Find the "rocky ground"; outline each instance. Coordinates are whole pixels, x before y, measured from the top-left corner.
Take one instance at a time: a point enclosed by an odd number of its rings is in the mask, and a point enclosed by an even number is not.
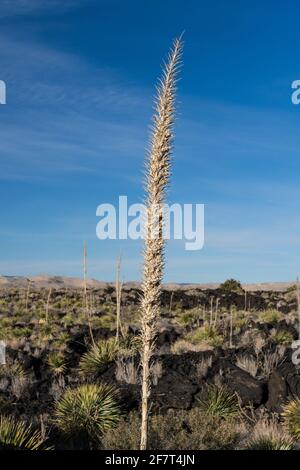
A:
[[[229,392],[237,398],[239,407],[239,426],[256,426],[260,419],[277,421],[271,425],[281,426],[283,408],[288,401],[300,396],[300,377],[297,365],[292,362],[292,342],[298,338],[297,299],[295,286],[281,286],[279,290],[247,290],[240,287],[209,287],[168,285],[164,288],[162,296],[162,313],[157,334],[156,349],[153,359],[151,397],[151,416],[163,418],[178,412],[181,417],[180,432],[185,432],[183,440],[187,446],[208,448],[202,435],[200,444],[187,439],[189,432],[182,430],[184,423],[194,437],[193,425],[185,423],[195,419],[205,394],[210,386]],[[122,337],[117,347],[114,340],[116,333],[116,298],[114,285],[89,283],[88,292],[88,312],[80,281],[62,284],[59,278],[43,279],[38,282],[3,278],[0,294],[0,339],[6,342],[6,364],[0,367],[0,414],[31,423],[55,448],[68,448],[70,444],[54,419],[56,404],[69,388],[75,389],[85,384],[108,384],[118,391],[118,401],[123,418],[134,436],[133,424],[140,411],[139,320],[139,285],[128,284],[123,286],[121,307]],[[119,448],[136,444],[118,441],[117,437],[108,433],[109,437],[101,443],[108,448],[114,446]],[[236,441],[229,444],[215,444],[216,448],[224,446],[236,448]],[[166,425],[159,423],[161,430]]]

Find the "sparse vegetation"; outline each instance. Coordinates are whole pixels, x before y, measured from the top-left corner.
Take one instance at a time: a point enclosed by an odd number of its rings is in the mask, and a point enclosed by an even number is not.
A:
[[[275,294],[271,292],[263,307],[245,311],[232,304],[232,292],[213,294],[209,291],[191,291],[188,295],[183,291],[174,291],[170,313],[170,292],[163,296],[163,308],[157,331],[157,347],[153,354],[150,372],[151,388],[158,405],[149,418],[148,449],[159,449],[292,449],[299,446],[300,434],[297,430],[297,398],[296,380],[289,381],[294,398],[290,403],[284,394],[278,393],[278,405],[284,406],[281,418],[272,420],[273,413],[265,405],[274,371],[279,370],[281,380],[286,380],[284,374],[293,371],[289,346],[297,335],[298,319],[294,297],[289,300],[291,307],[287,315],[265,305],[276,305]],[[18,424],[20,415],[31,433],[37,431],[41,440],[41,448],[45,448],[44,438],[49,435],[49,443],[64,449],[81,448],[89,449],[104,448],[139,448],[140,432],[140,389],[141,384],[139,354],[141,343],[138,311],[139,289],[123,287],[122,298],[122,333],[116,343],[116,312],[115,285],[98,291],[88,288],[89,306],[93,312],[91,324],[95,337],[95,348],[91,343],[86,313],[82,300],[82,285],[76,290],[52,290],[47,322],[45,316],[45,306],[49,297],[49,289],[36,291],[32,283],[29,294],[27,312],[24,307],[26,291],[7,293],[0,306],[0,332],[7,344],[7,363],[0,366],[0,414]],[[73,423],[84,422],[80,408],[74,396],[81,387],[102,385],[120,387],[120,399],[115,398],[119,416],[112,427],[94,433],[83,425],[82,434],[76,427],[69,433],[59,426],[56,416],[58,404],[72,392],[65,409],[77,403],[72,412],[66,411],[65,416],[73,415]],[[240,391],[250,400],[249,407],[242,402],[233,391],[216,384],[233,382],[239,378],[239,369],[249,373],[240,377],[244,384]],[[256,410],[250,412],[252,388],[264,387],[266,391],[259,402],[259,409],[264,411],[264,419],[258,419]],[[231,378],[228,362],[238,367]],[[234,293],[240,301],[240,306],[244,304],[244,293]],[[230,313],[232,311],[232,346],[230,349]],[[212,319],[210,313],[211,297],[213,308]],[[169,412],[159,413],[160,406]],[[92,408],[84,408],[87,415]],[[247,299],[253,301],[249,292]]]

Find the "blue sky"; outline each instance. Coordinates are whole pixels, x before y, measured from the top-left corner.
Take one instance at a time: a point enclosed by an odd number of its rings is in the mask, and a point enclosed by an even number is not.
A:
[[[103,202],[116,202],[119,195],[127,194],[130,202],[140,202],[143,195],[141,180],[155,85],[162,61],[174,37],[185,30],[184,67],[179,85],[178,110],[173,172],[170,201],[205,204],[205,247],[199,252],[185,252],[183,242],[170,242],[167,249],[166,281],[187,282],[221,281],[232,276],[245,282],[294,280],[300,270],[300,159],[300,107],[291,103],[291,82],[300,78],[299,53],[299,22],[300,6],[297,1],[277,2],[262,0],[177,1],[65,0],[2,0],[0,6],[0,79],[7,83],[7,104],[0,107],[1,156],[0,161],[0,218],[0,274],[32,275],[42,273],[81,276],[82,240],[87,239],[90,277],[106,280],[114,279],[115,260],[121,249],[123,256],[123,276],[125,280],[139,280],[141,269],[141,244],[133,241],[99,241],[95,234],[97,205]]]

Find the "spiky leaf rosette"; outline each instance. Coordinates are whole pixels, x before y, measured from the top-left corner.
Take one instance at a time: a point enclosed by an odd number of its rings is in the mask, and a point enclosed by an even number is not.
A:
[[[283,407],[283,411],[282,416],[284,417],[284,421],[286,426],[289,430],[292,436],[298,440],[300,439],[300,398],[295,398],[289,402]]]
[[[99,446],[101,437],[104,431],[115,425],[120,418],[121,413],[117,400],[117,393],[115,389],[108,385],[104,384],[86,384],[73,389],[68,389],[56,403],[54,415],[54,421],[57,426],[66,437],[71,440],[81,439],[93,446]]]
[[[47,450],[44,446],[44,440],[40,432],[32,430],[32,427],[25,422],[16,420],[12,417],[0,416],[0,450]]]

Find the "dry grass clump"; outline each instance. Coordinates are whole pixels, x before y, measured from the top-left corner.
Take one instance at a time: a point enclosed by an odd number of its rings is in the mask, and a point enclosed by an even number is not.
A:
[[[250,450],[293,450],[295,446],[293,440],[287,431],[281,426],[273,420],[270,421],[265,419],[259,420],[251,431],[251,436],[246,440],[245,445],[245,449]]]
[[[124,357],[120,356],[116,362],[116,369],[115,376],[117,381],[122,383],[133,384],[137,384],[139,380],[139,371],[140,367],[138,366],[134,357]]]
[[[200,362],[197,364],[196,368],[197,372],[197,376],[202,379],[202,378],[206,378],[208,371],[212,365],[212,356],[210,356],[206,358],[202,358]]]
[[[274,352],[272,352],[268,351],[263,353],[262,358],[260,362],[260,375],[264,378],[268,378],[275,369],[281,364],[284,359],[284,354],[286,349],[284,345],[279,345]]]
[[[238,356],[236,361],[236,365],[241,369],[249,373],[252,377],[256,377],[259,367],[258,360],[250,356]]]
[[[171,350],[172,354],[182,354],[189,351],[198,352],[203,351],[203,349],[208,349],[202,346],[204,345],[195,345],[185,339],[177,339],[171,346]]]

